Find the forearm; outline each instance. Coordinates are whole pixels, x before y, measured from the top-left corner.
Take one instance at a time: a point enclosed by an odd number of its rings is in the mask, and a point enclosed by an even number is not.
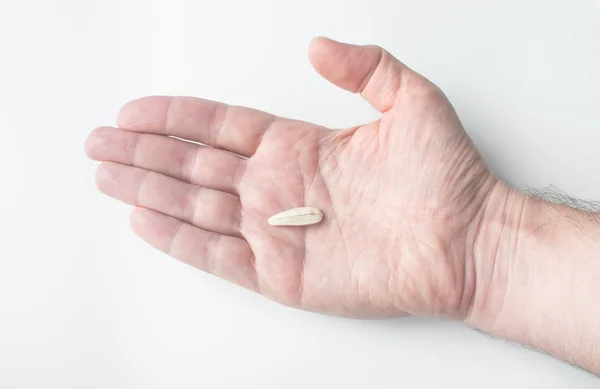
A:
[[[473,247],[476,285],[472,308],[467,322],[483,331],[528,345],[551,354],[600,375],[600,215],[546,202],[511,189],[503,183],[499,183],[490,196],[481,216],[480,228]]]

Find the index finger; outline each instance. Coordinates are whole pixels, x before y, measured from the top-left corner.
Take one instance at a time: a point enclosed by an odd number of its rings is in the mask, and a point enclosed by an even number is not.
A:
[[[136,132],[142,132],[173,136],[201,143],[248,157],[252,156],[258,147],[263,136],[279,117],[254,109],[229,105],[209,100],[186,97],[151,96],[131,101],[122,108],[118,116],[117,122],[119,128]]]

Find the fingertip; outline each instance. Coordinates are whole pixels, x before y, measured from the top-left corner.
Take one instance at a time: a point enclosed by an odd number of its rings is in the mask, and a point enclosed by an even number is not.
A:
[[[136,168],[118,163],[105,161],[100,164],[97,169],[95,179],[97,188],[104,194],[131,205],[136,205],[138,201],[139,193],[142,184],[148,172],[147,170]]]
[[[116,163],[104,161],[98,165],[95,175],[95,184],[97,189],[101,192],[111,197],[120,198],[124,197],[124,193],[130,192],[130,190],[124,181],[124,178],[122,166]],[[132,196],[131,194],[123,201],[130,202]]]
[[[96,143],[94,142],[98,141],[94,138],[94,136],[93,132],[88,135],[88,136],[85,141],[84,146],[84,152],[87,157],[93,160],[96,160],[95,155]]]
[[[357,92],[361,81],[373,65],[375,54],[372,48],[368,47],[355,45],[341,42],[324,37],[317,37],[311,43],[309,50],[309,60],[316,71],[323,77],[334,84],[353,93]]]
[[[153,221],[153,214],[147,209],[140,207],[134,207],[130,213],[129,222],[129,226],[132,232],[143,239],[146,240],[152,237],[154,234],[151,233],[153,229],[154,222]]]
[[[131,230],[138,236],[152,246],[164,252],[169,252],[172,238],[179,227],[181,222],[173,218],[161,214],[155,211],[140,207],[134,207],[130,215],[129,224]]]
[[[312,39],[312,40],[309,46],[310,47],[321,47],[329,45],[344,44],[343,42],[324,36],[317,36]]]
[[[134,131],[142,131],[147,129],[151,132],[159,126],[164,125],[164,116],[170,102],[170,98],[159,96],[148,96],[135,99],[127,103],[122,107],[117,115],[117,127],[123,129]]]
[[[140,207],[134,207],[130,215],[129,223],[131,228],[135,233],[139,235],[139,231],[146,225],[147,225],[147,221],[150,214],[148,210]]]
[[[84,146],[84,150],[88,158],[95,160],[99,160],[100,156],[99,157],[100,151],[107,147],[107,139],[108,141],[107,133],[108,129],[105,127],[100,127],[93,130],[88,136],[85,142]]]
[[[309,45],[309,48],[314,48],[319,46],[317,45],[320,45],[328,41],[331,41],[331,39],[324,36],[315,36],[311,41]]]
[[[139,98],[130,101],[123,105],[119,111],[116,119],[117,127],[122,129],[126,129],[136,122],[138,117],[140,116],[140,111],[139,107],[141,103],[143,104],[144,98]]]
[[[309,45],[308,49],[308,53],[309,61],[314,65],[315,69],[320,62],[319,60],[326,56],[328,52],[331,48],[331,43],[339,43],[324,36],[318,36],[313,38]]]
[[[106,192],[105,188],[106,188],[108,182],[113,181],[113,173],[109,162],[103,162],[96,168],[95,177],[95,185],[97,189],[104,193]]]
[[[335,41],[324,37],[316,37],[311,44],[309,50],[309,58],[312,65],[320,75],[335,85],[353,93],[359,93],[374,107],[381,112],[389,110],[394,104],[403,77],[409,73],[407,68],[381,47],[372,45],[357,45]]]

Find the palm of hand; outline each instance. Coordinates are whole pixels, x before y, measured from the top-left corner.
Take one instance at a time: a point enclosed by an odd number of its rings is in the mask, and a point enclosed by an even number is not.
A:
[[[413,314],[465,316],[474,290],[468,260],[472,226],[494,179],[471,144],[449,103],[436,87],[376,48],[349,46],[323,40],[312,46],[311,58],[318,71],[333,82],[351,91],[359,91],[377,108],[385,113],[380,121],[348,130],[331,131],[302,122],[276,118],[261,112],[199,100],[152,98],[131,103],[121,114],[121,127],[128,130],[177,135],[248,156],[247,160],[219,150],[198,146],[157,135],[137,135],[118,129],[101,129],[90,137],[87,151],[93,158],[138,166],[143,169],[106,164],[98,173],[98,186],[105,192],[124,201],[162,213],[138,209],[132,220],[133,229],[150,243],[180,259],[289,305],[341,315],[374,317]],[[321,224],[308,227],[269,227],[267,217],[283,210],[306,205],[321,208],[326,216]],[[204,135],[186,136],[197,128],[206,128]],[[332,64],[341,62],[335,74],[329,74]]]

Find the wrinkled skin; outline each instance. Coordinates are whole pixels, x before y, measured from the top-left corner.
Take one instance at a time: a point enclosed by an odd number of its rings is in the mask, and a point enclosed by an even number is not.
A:
[[[413,314],[465,318],[475,293],[473,250],[482,206],[497,180],[485,166],[444,94],[433,84],[378,47],[346,45],[319,37],[310,46],[309,57],[316,70],[333,84],[360,94],[383,115],[377,122],[344,130],[329,130],[316,125],[276,117],[255,110],[191,98],[149,97],[129,102],[118,115],[118,128],[102,127],[92,132],[85,147],[90,158],[103,161],[97,172],[97,185],[102,192],[136,206],[131,219],[132,229],[151,245],[182,261],[253,290],[279,302],[304,309],[352,317],[389,317]],[[325,216],[321,224],[305,227],[278,227],[268,225],[267,218],[278,212],[300,206],[320,207]],[[178,137],[203,144],[185,142]]]

